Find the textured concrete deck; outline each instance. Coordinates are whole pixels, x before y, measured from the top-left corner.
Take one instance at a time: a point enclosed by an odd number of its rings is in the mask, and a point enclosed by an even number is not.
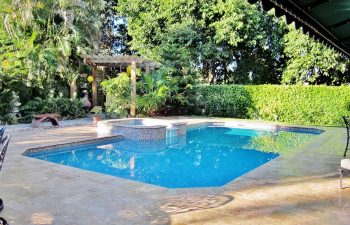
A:
[[[325,128],[326,132],[287,155],[282,156],[258,168],[221,188],[168,189],[60,165],[26,157],[21,155],[26,149],[31,148],[88,139],[96,136],[95,126],[76,126],[53,129],[41,129],[25,131],[12,130],[13,136],[0,178],[0,196],[4,199],[5,209],[0,214],[12,224],[28,225],[33,224],[81,225],[148,224],[275,224],[350,224],[350,189],[340,190],[337,170],[342,156],[346,135],[343,128]],[[350,186],[350,173],[344,180],[345,185]]]

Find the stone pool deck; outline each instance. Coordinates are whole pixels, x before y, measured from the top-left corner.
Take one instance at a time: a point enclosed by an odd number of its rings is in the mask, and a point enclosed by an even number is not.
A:
[[[343,151],[346,136],[344,128],[323,128],[326,132],[299,147],[292,153],[281,156],[220,188],[168,189],[60,165],[27,157],[21,155],[26,149],[89,139],[97,137],[96,127],[89,125],[80,126],[46,129],[24,130],[9,130],[13,135],[3,169],[0,174],[0,196],[4,201],[5,207],[0,216],[6,218],[10,224],[28,225],[32,224],[79,225],[100,225],[177,224],[219,225],[225,224],[350,224],[350,188],[339,190],[338,168]],[[185,121],[196,124],[204,119],[185,118],[177,118],[177,121]],[[344,185],[350,186],[350,173],[344,179]]]

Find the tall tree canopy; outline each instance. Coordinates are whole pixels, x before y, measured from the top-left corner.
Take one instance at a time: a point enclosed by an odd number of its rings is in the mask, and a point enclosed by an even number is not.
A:
[[[288,27],[284,21],[273,16],[273,12],[267,13],[262,10],[259,4],[253,5],[248,4],[246,0],[171,0],[167,1],[151,0],[147,1],[139,0],[119,0],[119,13],[126,16],[129,34],[132,38],[130,44],[132,49],[142,55],[154,59],[159,60],[180,70],[187,71],[194,68],[200,72],[205,82],[212,83],[233,83],[246,84],[281,83],[292,84],[301,83],[338,85],[347,81],[348,72],[345,59],[324,45],[319,43],[291,27]]]
[[[131,46],[134,50],[147,57],[159,60],[166,64],[170,63],[199,69],[207,82],[214,83],[279,83],[279,76],[265,76],[265,74],[280,74],[279,68],[284,63],[280,56],[282,52],[281,44],[282,37],[285,30],[275,17],[266,14],[256,5],[251,5],[245,0],[229,0],[225,1],[219,0],[190,0],[162,1],[154,0],[146,1],[138,0],[134,1],[119,0],[119,12],[124,14],[127,19],[129,33],[132,37]]]
[[[293,26],[289,26],[289,32],[284,37],[284,53],[287,60],[286,67],[283,72],[283,78],[282,82],[288,84],[317,84],[338,85],[350,82],[348,66],[349,66],[349,61],[334,50],[314,40],[306,35],[302,34],[300,30],[295,30]]]
[[[102,54],[111,54],[109,55],[118,54],[133,54],[129,47],[129,42],[131,38],[128,34],[127,28],[127,24],[125,18],[118,13],[116,9],[118,4],[118,0],[105,0],[105,6],[104,10],[102,14],[102,25],[103,23],[101,35],[102,35],[101,41],[100,52]]]
[[[74,86],[79,73],[85,73],[86,69],[83,65],[81,56],[88,53],[121,54],[136,53],[148,58],[158,60],[180,75],[200,76],[205,83],[231,83],[248,84],[279,83],[294,84],[301,83],[339,85],[349,81],[349,61],[343,58],[339,54],[290,27],[271,13],[265,13],[258,4],[252,5],[245,0],[107,0],[1,0],[0,8],[0,85],[9,82],[18,84],[18,91],[23,86],[34,87],[44,92],[64,82]]]

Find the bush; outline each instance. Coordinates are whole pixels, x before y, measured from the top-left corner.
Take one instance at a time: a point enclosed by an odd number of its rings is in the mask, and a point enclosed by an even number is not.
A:
[[[157,80],[157,76],[152,76],[152,74],[145,74],[139,82],[138,84],[139,88],[139,92],[137,98],[137,105],[138,113],[145,115],[153,115],[162,108],[165,104],[167,99],[170,98],[170,90],[166,83],[166,80]]]
[[[137,84],[138,90],[137,95],[137,102],[138,112],[142,115],[155,115],[165,108],[167,101],[170,102],[174,101],[175,99],[180,100],[184,96],[180,93],[178,93],[179,88],[178,85],[178,80],[169,76],[169,71],[167,68],[163,68],[159,70],[151,73],[147,73],[143,74]]]
[[[68,98],[58,97],[53,97],[51,94],[48,98],[44,99],[38,97],[33,100],[28,102],[25,106],[21,107],[21,115],[23,119],[23,122],[30,122],[32,118],[31,115],[37,114],[50,113],[58,113],[63,117],[67,119],[72,119],[81,118],[87,115],[86,114],[83,108],[83,105],[79,98],[73,100]]]
[[[194,82],[187,77],[172,76],[172,71],[168,68],[164,67],[159,70],[148,73],[137,72],[138,77],[137,84],[136,101],[138,116],[150,116],[159,115],[165,112],[168,108],[175,107],[181,104],[185,101],[184,92],[192,86],[188,83]],[[125,72],[122,72],[115,78],[104,80],[101,84],[107,96],[105,105],[107,112],[116,114],[120,117],[127,116],[131,100],[131,89],[129,73]],[[186,86],[182,83],[188,84]]]
[[[200,86],[195,88],[193,94],[188,98],[194,103],[190,108],[192,113],[199,115],[257,119],[268,120],[274,120],[278,117],[278,121],[288,123],[308,125],[326,125],[337,126],[342,125],[341,115],[350,115],[350,87],[346,86],[335,87],[325,86],[289,86],[267,85],[253,85],[249,86],[227,85],[213,85],[211,86]]]
[[[11,90],[7,89],[1,89],[0,92],[0,97],[1,95],[0,102],[0,124],[14,124],[15,122],[13,118],[10,113],[11,113],[12,109],[12,104],[11,104],[13,97]]]
[[[15,89],[14,87],[18,88],[15,81],[14,83],[11,79],[11,78],[3,74],[0,74],[0,124],[14,124],[18,122],[16,115],[12,114],[13,108],[14,107],[16,102],[19,101],[18,97],[16,94],[14,90]]]
[[[131,98],[130,93],[131,93],[130,80],[129,75],[126,73],[120,73],[118,77],[106,80],[104,80],[101,84],[103,89],[107,96],[106,107],[107,112],[110,113],[115,113],[120,117],[127,116],[130,105]]]
[[[190,93],[190,103],[191,103],[189,112],[191,112],[197,115],[230,117],[239,118],[246,118],[252,102],[250,96],[248,92],[244,86],[226,85],[202,85],[194,87]]]

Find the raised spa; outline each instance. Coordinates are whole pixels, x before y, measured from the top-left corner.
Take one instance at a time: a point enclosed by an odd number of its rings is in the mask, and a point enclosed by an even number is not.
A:
[[[111,120],[99,121],[97,125],[98,129],[98,133],[104,135],[121,135],[127,137],[128,139],[141,140],[160,140],[172,137],[173,136],[181,136],[186,134],[186,123],[176,122],[176,123],[158,119],[145,119],[138,118],[134,119],[117,119]]]

